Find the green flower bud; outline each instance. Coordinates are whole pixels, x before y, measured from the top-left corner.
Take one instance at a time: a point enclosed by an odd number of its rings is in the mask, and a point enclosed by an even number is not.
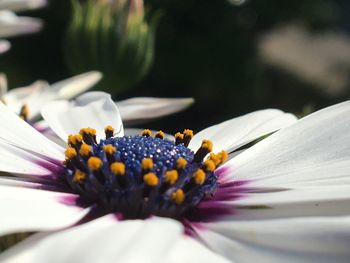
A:
[[[147,74],[153,61],[154,53],[154,40],[156,27],[159,16],[157,14],[152,16],[147,23],[144,12],[143,0],[88,0],[81,4],[78,0],[72,0],[72,16],[66,37],[64,53],[69,67],[74,74],[91,70],[97,70],[103,73],[104,77],[103,81],[101,82],[102,88],[111,90],[115,93],[128,89],[137,83]]]

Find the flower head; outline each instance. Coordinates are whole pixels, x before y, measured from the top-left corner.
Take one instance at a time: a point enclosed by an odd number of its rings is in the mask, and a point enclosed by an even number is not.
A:
[[[9,201],[0,203],[3,215],[0,219],[0,233],[4,234],[22,231],[62,230],[45,234],[37,234],[4,253],[0,259],[18,260],[22,256],[33,262],[46,262],[60,246],[60,252],[55,255],[56,262],[64,262],[72,257],[84,262],[127,260],[125,262],[171,262],[196,259],[200,262],[250,262],[259,260],[267,262],[312,262],[316,258],[324,262],[336,261],[345,263],[349,256],[349,188],[350,180],[348,174],[350,145],[350,136],[344,131],[349,125],[350,103],[346,102],[315,113],[296,122],[295,117],[277,110],[258,111],[208,128],[196,134],[187,129],[175,137],[175,141],[165,140],[161,132],[154,134],[147,130],[136,136],[124,135],[121,120],[116,106],[105,93],[79,96],[76,103],[65,103],[66,114],[62,115],[49,105],[43,109],[43,114],[52,129],[65,139],[71,133],[66,150],[52,143],[0,104],[0,116],[4,125],[0,126],[1,161],[0,168],[5,171],[25,175],[29,179],[0,178],[0,196]],[[235,154],[235,150],[278,129],[282,129],[243,152]],[[59,102],[52,102],[57,107]]]

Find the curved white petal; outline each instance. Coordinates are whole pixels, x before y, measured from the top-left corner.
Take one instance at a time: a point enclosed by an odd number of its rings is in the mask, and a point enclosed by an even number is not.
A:
[[[47,5],[47,0],[0,0],[0,10],[5,9],[7,9],[13,11],[17,11],[31,10],[43,7]]]
[[[66,227],[72,225],[82,219],[86,214],[90,210],[64,204],[65,199],[66,200],[76,199],[76,195],[41,190],[37,189],[31,189],[20,187],[6,186],[0,185],[0,209],[1,213],[0,222],[0,235],[4,235],[17,232],[25,232],[50,230],[54,230]]]
[[[49,159],[61,162],[64,158],[63,148],[54,143],[41,134],[30,125],[24,121],[14,113],[2,103],[0,103],[0,117],[1,121],[0,130],[0,139],[15,147],[34,153],[37,155],[39,155],[45,159]]]
[[[0,154],[1,158],[0,165],[0,171],[5,172],[17,174],[27,175],[31,175],[35,177],[52,175],[56,171],[60,169],[59,165],[46,160],[44,156],[40,157],[32,153],[12,145],[7,142],[0,139]]]
[[[295,124],[285,129],[280,130],[266,139],[250,148],[225,164],[218,172],[222,172],[226,180],[245,180],[250,181],[249,187],[271,188],[271,187],[288,189],[306,186],[333,186],[350,185],[350,176],[349,172],[350,164],[350,134],[348,131],[350,127],[350,103],[349,101],[321,110],[302,119]]]
[[[97,71],[92,71],[81,74],[75,76],[52,84],[51,86],[51,90],[57,94],[57,98],[65,99],[69,99],[73,98],[82,93],[88,90],[94,86],[97,82],[99,82],[102,77],[101,73]]]
[[[27,262],[33,262],[37,263],[49,261],[53,263],[64,262],[82,262],[86,263],[105,262],[132,263],[141,262],[148,263],[167,262],[166,258],[173,249],[180,238],[182,238],[182,226],[175,221],[169,219],[137,220],[118,221],[114,216],[109,215],[70,229],[55,233],[36,235],[28,239],[9,250],[0,257],[1,262],[17,262],[25,257]],[[60,252],[56,253],[59,246]]]
[[[123,121],[128,124],[132,123],[133,124],[142,122],[149,119],[157,118],[181,111],[189,107],[194,102],[194,98],[165,98],[143,97],[137,97],[135,98],[128,99],[121,101],[117,101],[116,103],[120,111]]]
[[[169,258],[168,256],[166,260],[159,262],[174,263],[182,262],[205,263],[233,263],[233,261],[227,259],[212,251],[199,242],[193,238],[184,235],[184,238],[180,239],[173,247],[169,248],[170,252]]]
[[[296,117],[294,115],[286,113],[276,109],[268,109],[259,111],[258,111],[241,116],[210,127],[203,130],[194,136],[189,145],[189,147],[195,151],[199,148],[203,139],[208,139],[212,141],[214,146],[213,151],[216,152],[223,150],[225,150],[229,152],[234,150],[265,135],[290,125],[296,121]]]
[[[266,220],[260,220],[242,221],[232,220],[232,221],[203,224],[201,228],[196,228],[199,238],[205,242],[208,246],[216,252],[236,262],[311,262],[347,262],[350,257],[350,217],[347,216],[343,217],[329,217],[297,218]]]
[[[6,75],[4,73],[0,73],[0,97],[3,101],[3,97],[5,93],[6,95],[8,88],[7,78]],[[0,39],[0,47],[2,41]],[[0,48],[1,49],[1,46]],[[0,52],[1,54],[1,51]]]
[[[41,112],[43,117],[50,127],[59,137],[65,141],[69,134],[77,134],[81,128],[90,127],[96,129],[98,138],[104,138],[104,128],[108,125],[112,125],[116,130],[119,136],[123,136],[123,126],[118,109],[112,100],[109,94],[101,92],[89,92],[83,95],[82,95],[72,102],[64,101],[54,101],[44,106]]]
[[[46,81],[37,80],[29,86],[12,89],[6,93],[3,97],[3,99],[8,107],[18,115],[23,105],[27,105],[29,110],[29,114],[28,118],[31,119],[36,117],[40,112],[41,107],[48,101],[49,101],[55,98],[48,91],[50,90],[49,85]]]
[[[39,31],[42,27],[43,23],[42,20],[35,18],[19,16],[12,12],[7,10],[0,10],[0,37],[9,37],[24,34],[33,33]]]
[[[0,54],[3,53],[4,53],[10,49],[11,47],[11,46],[10,42],[9,42],[5,40],[0,40]]]

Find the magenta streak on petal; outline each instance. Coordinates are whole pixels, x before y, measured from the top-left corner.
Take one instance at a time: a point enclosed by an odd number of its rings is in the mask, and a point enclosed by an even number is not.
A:
[[[51,129],[48,127],[42,127],[39,125],[35,123],[31,123],[31,124],[35,129],[41,133],[45,133],[49,131]]]
[[[197,207],[187,214],[185,216],[189,223],[210,222],[214,221],[224,216],[231,215],[237,213],[233,204],[226,201],[234,201],[241,198],[244,198],[249,190],[248,186],[249,181],[239,181],[231,182],[233,181],[219,184],[217,191],[212,198],[205,199],[199,203]]]
[[[62,174],[63,172],[63,168],[61,164],[59,165],[55,163],[49,161],[41,160],[37,160],[34,162],[38,165],[39,165],[52,173],[53,174],[45,177],[43,178],[50,179],[56,179],[58,175]]]
[[[199,237],[198,236],[198,233],[197,235],[196,230],[204,230],[206,229],[203,224],[195,222],[189,222],[191,221],[184,219],[186,220],[182,220],[182,223],[184,226],[185,235],[195,238]]]
[[[70,194],[71,195],[67,195],[59,196],[58,199],[59,202],[65,204],[69,206],[75,206],[77,205],[77,201],[79,197],[80,196],[76,195]]]
[[[230,167],[228,165],[224,165],[226,166],[220,167],[219,168],[215,170],[215,174],[217,175],[219,180],[221,180],[225,179],[226,175],[231,171]]]

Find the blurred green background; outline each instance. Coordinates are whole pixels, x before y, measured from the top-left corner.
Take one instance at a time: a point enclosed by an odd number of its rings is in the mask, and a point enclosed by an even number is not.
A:
[[[147,75],[131,89],[119,91],[117,83],[98,86],[111,92],[116,100],[137,96],[180,97],[194,97],[197,101],[191,108],[184,112],[144,125],[152,129],[162,129],[171,133],[184,128],[191,128],[197,131],[212,124],[258,109],[275,107],[301,115],[348,98],[350,89],[350,42],[348,34],[350,27],[350,20],[347,15],[350,10],[350,2],[344,1],[306,0],[302,1],[258,0],[245,1],[231,0],[144,0],[147,14],[161,13],[155,37],[154,61]],[[45,79],[51,83],[73,75],[66,63],[63,43],[71,15],[71,2],[67,0],[51,0],[47,8],[22,14],[40,17],[45,20],[45,28],[39,34],[19,37],[11,40],[12,50],[0,57],[0,70],[8,75],[10,88],[27,85],[38,79]]]

